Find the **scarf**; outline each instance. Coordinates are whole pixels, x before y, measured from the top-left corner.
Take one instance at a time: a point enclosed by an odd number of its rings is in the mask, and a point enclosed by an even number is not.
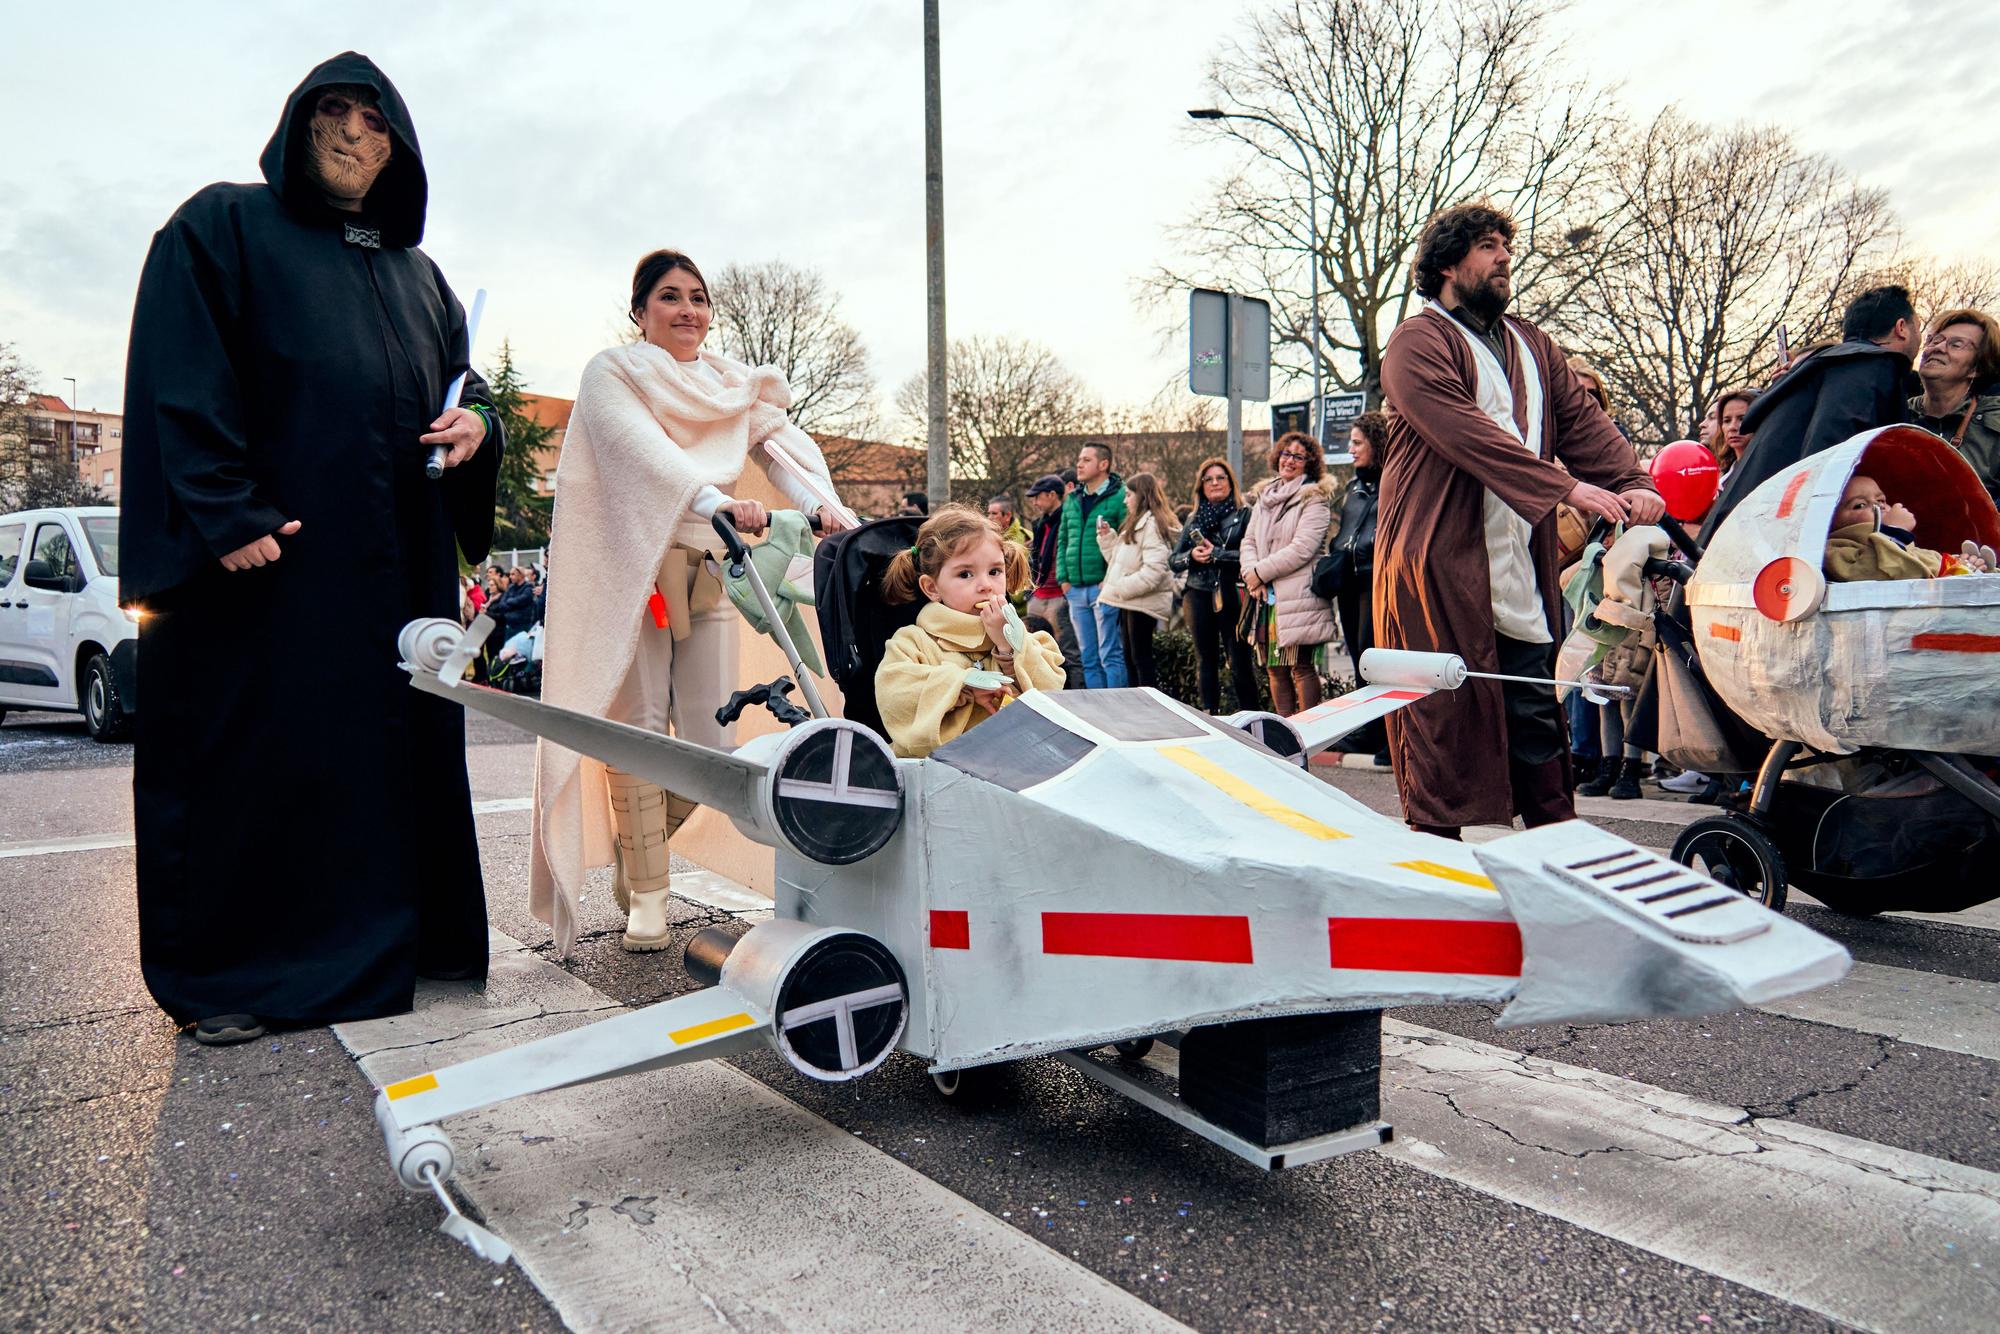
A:
[[[630,673],[642,629],[652,632],[646,606],[665,558],[677,542],[705,549],[720,543],[689,506],[704,484],[729,491],[751,466],[762,469],[779,453],[832,492],[818,444],[786,418],[792,395],[782,373],[704,352],[701,359],[720,373],[720,384],[687,372],[663,349],[642,342],[610,348],[596,355],[584,369],[562,452],[552,527],[550,566],[563,572],[564,595],[550,603],[545,622],[542,700],[564,708],[607,718]],[[566,957],[577,931],[576,903],[587,867],[611,863],[612,835],[603,764],[543,741],[537,748],[530,896],[532,914],[551,925],[558,954]]]
[[[1213,542],[1220,544],[1224,526],[1240,507],[1233,496],[1226,500],[1218,502],[1203,499],[1188,521],[1189,526],[1197,528]]]
[[[1265,485],[1258,495],[1255,503],[1258,508],[1280,511],[1295,497],[1303,487],[1310,484],[1303,472],[1298,478],[1287,480],[1277,476]]]

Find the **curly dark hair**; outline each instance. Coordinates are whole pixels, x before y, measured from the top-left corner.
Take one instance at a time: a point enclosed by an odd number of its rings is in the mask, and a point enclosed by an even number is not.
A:
[[[1324,456],[1320,444],[1308,434],[1294,431],[1282,434],[1273,445],[1268,463],[1273,475],[1277,474],[1280,454],[1289,446],[1297,446],[1307,454],[1303,465],[1305,478],[1311,482],[1318,482],[1324,473]]]
[[[1496,233],[1511,246],[1515,235],[1515,226],[1511,217],[1489,201],[1481,200],[1456,205],[1434,214],[1427,222],[1418,242],[1412,272],[1414,285],[1423,296],[1435,299],[1444,285],[1444,271],[1462,262],[1477,242],[1486,235]]]
[[[1382,411],[1369,411],[1359,415],[1350,424],[1351,429],[1360,430],[1376,452],[1378,460],[1387,443],[1388,435],[1388,418]]]

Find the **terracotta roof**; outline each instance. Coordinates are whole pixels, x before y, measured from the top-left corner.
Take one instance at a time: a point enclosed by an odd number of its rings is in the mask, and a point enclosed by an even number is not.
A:
[[[30,407],[37,410],[68,413],[71,409],[68,404],[58,396],[46,394],[37,394],[30,397]]]
[[[574,404],[573,400],[524,392],[521,396],[525,414],[538,424],[557,430],[566,430]]]
[[[850,437],[815,435],[823,451],[839,460],[838,470],[844,480],[863,481],[876,480],[901,482],[913,469],[921,473],[926,459],[925,451],[888,442],[856,440]]]

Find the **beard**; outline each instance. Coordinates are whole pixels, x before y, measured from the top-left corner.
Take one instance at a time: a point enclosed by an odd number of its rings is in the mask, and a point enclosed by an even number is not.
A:
[[[357,144],[348,141],[339,129],[338,122],[317,115],[310,124],[309,157],[313,174],[321,190],[334,198],[355,201],[363,199],[388,163],[392,152],[387,135],[371,136]]]
[[[1453,291],[1461,307],[1483,322],[1490,324],[1504,312],[1510,297],[1501,291],[1495,276],[1490,275],[1477,283],[1468,285],[1453,281]]]

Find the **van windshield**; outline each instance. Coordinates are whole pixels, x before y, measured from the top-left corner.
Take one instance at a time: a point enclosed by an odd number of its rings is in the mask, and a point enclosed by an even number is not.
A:
[[[118,573],[118,516],[83,517],[80,521],[100,572],[115,579]]]

